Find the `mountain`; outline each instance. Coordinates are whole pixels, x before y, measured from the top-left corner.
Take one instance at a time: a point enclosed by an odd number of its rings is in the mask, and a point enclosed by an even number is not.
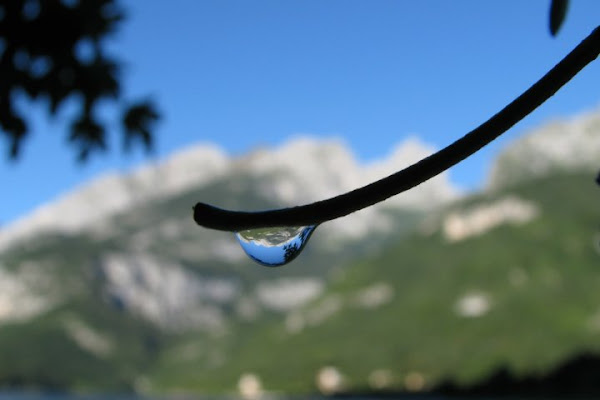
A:
[[[191,219],[191,206],[200,200],[226,208],[255,210],[306,202],[344,192],[389,173],[432,152],[413,138],[399,146],[388,160],[361,166],[341,142],[299,138],[274,149],[262,149],[235,159],[206,144],[124,175],[114,175],[92,182],[4,228],[0,236],[0,384],[78,390],[228,393],[239,390],[250,397],[263,390],[292,393],[374,390],[424,390],[448,380],[462,385],[480,381],[502,366],[520,374],[543,373],[578,351],[600,351],[598,287],[600,195],[591,166],[553,160],[558,167],[527,175],[505,155],[520,151],[519,142],[500,155],[487,190],[462,198],[443,175],[397,198],[316,229],[305,251],[289,266],[265,269],[246,258],[231,233],[203,230]],[[546,154],[534,145],[525,160]],[[573,141],[566,147],[583,148],[586,144]]]
[[[573,170],[598,171],[600,167],[600,111],[594,111],[575,116],[568,120],[557,120],[549,122],[529,133],[513,143],[503,151],[493,164],[488,182],[488,187],[493,188],[546,175],[555,172]]]
[[[275,149],[262,149],[238,158],[231,158],[214,145],[204,144],[177,153],[161,162],[143,166],[127,174],[107,174],[41,207],[23,218],[0,229],[0,250],[40,232],[59,232],[70,234],[100,230],[107,219],[136,208],[163,201],[212,186],[224,186],[228,191],[214,203],[224,206],[228,204],[239,208],[294,205],[337,195],[382,178],[431,154],[434,149],[412,137],[396,147],[386,159],[364,165],[359,163],[344,143],[338,140],[327,140],[299,137]],[[426,209],[456,198],[460,192],[449,182],[447,175],[441,175],[404,196],[385,202],[382,208],[393,209]],[[379,229],[377,213],[368,210],[349,218],[344,225],[336,228],[355,238],[372,229]],[[242,202],[240,194],[245,190],[251,190],[265,200],[256,204]],[[203,198],[199,197],[193,201],[189,207]]]
[[[241,376],[254,376],[266,390],[278,392],[347,391],[363,393],[384,390],[426,390],[443,381],[451,380],[459,386],[472,385],[503,369],[518,377],[545,374],[573,355],[583,352],[600,353],[600,295],[597,289],[600,282],[600,190],[590,173],[567,172],[538,178],[494,192],[488,192],[469,197],[422,221],[414,232],[375,254],[350,261],[322,292],[306,304],[260,326],[241,325],[237,330],[242,337],[229,351],[230,357],[215,369],[203,370],[197,358],[161,364],[153,380],[166,387],[181,386],[204,390],[208,388],[232,388]],[[586,382],[600,382],[600,375],[580,378]]]
[[[359,164],[341,141],[299,138],[275,149],[265,149],[234,159],[213,146],[203,145],[182,152],[156,165],[144,166],[130,173],[106,175],[47,204],[0,231],[0,324],[0,360],[0,381],[10,385],[31,384],[55,387],[93,387],[132,388],[169,345],[188,341],[187,334],[214,344],[221,335],[231,335],[238,321],[257,321],[302,305],[323,291],[329,275],[356,254],[381,248],[390,232],[395,238],[412,228],[423,212],[458,197],[458,193],[443,175],[409,196],[357,214],[342,222],[320,227],[310,247],[294,265],[273,272],[256,265],[246,257],[232,234],[201,229],[192,220],[191,207],[200,200],[228,208],[261,209],[330,197],[382,176],[433,152],[414,138],[398,146],[388,159],[365,166]],[[55,365],[56,359],[68,359],[65,364]]]

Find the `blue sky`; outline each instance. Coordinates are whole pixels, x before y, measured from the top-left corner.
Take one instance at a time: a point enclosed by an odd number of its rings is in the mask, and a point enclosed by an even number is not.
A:
[[[1,202],[0,225],[8,222],[103,172],[126,170],[154,158],[161,158],[192,143],[216,142],[234,156],[260,146],[275,146],[298,134],[343,138],[359,159],[366,161],[385,156],[390,148],[408,136],[416,135],[439,148],[447,145],[491,116],[533,83],[600,24],[600,0],[572,0],[567,21],[556,39],[548,35],[548,0],[509,1],[325,0],[196,1],[132,0],[122,2],[129,16],[116,36],[109,42],[111,52],[126,63],[122,76],[125,97],[133,99],[149,95],[159,104],[163,117],[156,131],[156,151],[150,158],[140,151],[123,155],[115,132],[111,151],[81,166],[75,162],[75,153],[66,144],[64,131],[70,107],[66,107],[58,118],[48,119],[42,106],[24,104],[34,124],[19,162],[0,161],[0,181],[8,190]],[[599,108],[600,104],[600,62],[593,63],[554,97],[498,141],[451,170],[452,181],[466,188],[476,188],[484,180],[491,159],[504,145],[528,129],[549,120]]]

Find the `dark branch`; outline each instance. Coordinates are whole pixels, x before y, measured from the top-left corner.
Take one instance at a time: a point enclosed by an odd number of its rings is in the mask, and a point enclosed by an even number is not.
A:
[[[568,10],[569,4],[569,0],[552,0],[551,3],[549,24],[550,32],[552,36],[556,36],[562,25],[565,19]]]
[[[478,127],[447,147],[407,168],[385,178],[353,191],[325,200],[302,206],[261,212],[245,212],[224,210],[204,203],[199,203],[194,206],[194,219],[199,225],[216,230],[237,231],[262,227],[318,225],[323,222],[338,218],[375,204],[414,187],[446,170],[479,150],[520,121],[553,95],[588,64],[598,57],[600,50],[600,27],[598,27],[569,54],[536,83],[498,113]]]

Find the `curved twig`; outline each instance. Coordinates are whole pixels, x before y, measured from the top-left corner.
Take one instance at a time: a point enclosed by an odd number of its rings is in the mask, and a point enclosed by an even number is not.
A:
[[[259,212],[248,212],[224,210],[204,203],[199,203],[194,206],[194,220],[203,227],[219,230],[234,231],[263,227],[315,225],[344,216],[377,203],[414,187],[446,170],[474,153],[489,143],[525,117],[554,94],[588,64],[598,57],[600,50],[600,27],[597,28],[553,68],[537,82],[499,112],[475,129],[442,150],[394,174],[363,187],[335,197],[302,206]]]

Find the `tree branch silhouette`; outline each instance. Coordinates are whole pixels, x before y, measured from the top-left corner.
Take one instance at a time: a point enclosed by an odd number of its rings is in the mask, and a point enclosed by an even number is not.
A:
[[[26,98],[47,105],[49,114],[56,115],[61,105],[74,98],[79,106],[75,115],[70,116],[68,142],[74,146],[79,161],[85,161],[94,152],[105,150],[108,146],[107,123],[98,117],[96,110],[99,103],[118,105],[124,149],[129,149],[132,144],[141,144],[147,150],[152,150],[152,126],[160,117],[153,101],[122,102],[120,71],[122,63],[105,50],[105,40],[116,31],[125,15],[115,0],[58,1],[0,0],[0,136],[7,138],[8,156],[14,160],[18,157],[29,130],[27,113],[19,110],[17,98]]]
[[[373,205],[412,188],[441,173],[479,150],[516,124],[553,95],[587,65],[598,57],[600,50],[600,25],[554,67],[538,81],[494,116],[458,140],[436,153],[394,174],[363,187],[335,197],[302,206],[259,212],[232,211],[221,209],[205,203],[197,203],[193,208],[193,216],[197,224],[207,228],[228,231],[239,231],[253,228],[285,226],[304,226],[315,225],[344,216]]]

